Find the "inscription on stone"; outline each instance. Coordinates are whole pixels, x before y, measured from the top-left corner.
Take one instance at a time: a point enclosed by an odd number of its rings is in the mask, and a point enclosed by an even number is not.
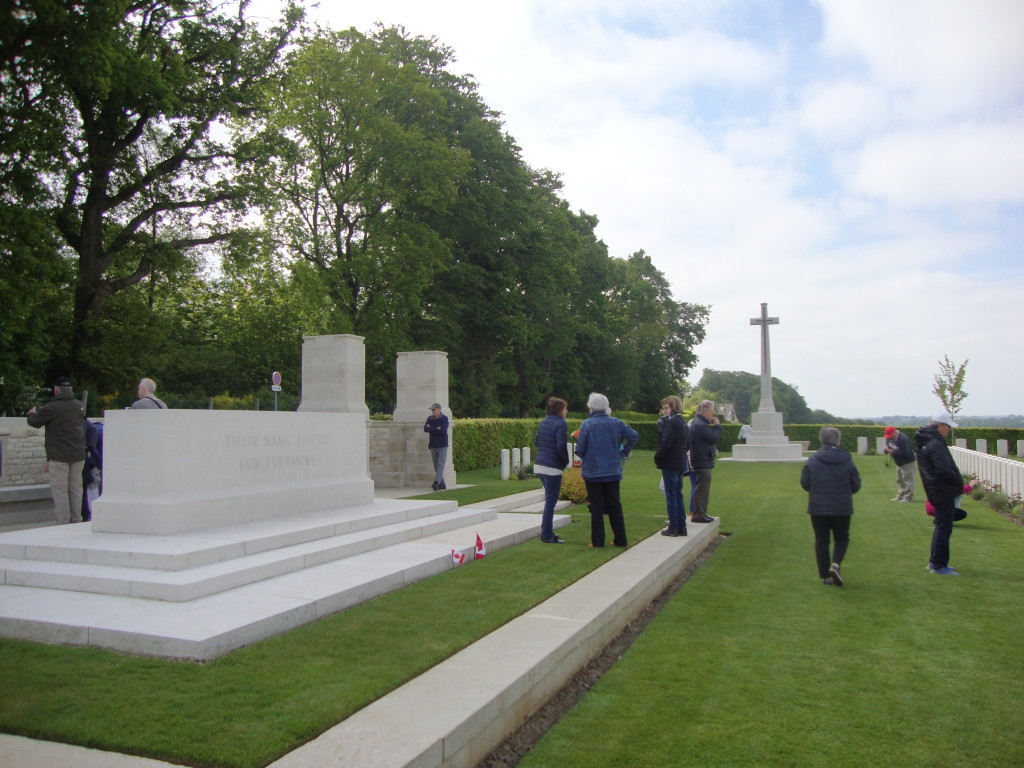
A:
[[[245,433],[228,435],[224,438],[225,450],[242,455],[237,458],[239,471],[248,473],[261,471],[293,469],[299,467],[312,468],[317,466],[317,457],[315,453],[308,453],[310,449],[329,446],[331,439],[328,433],[306,433],[272,434]]]

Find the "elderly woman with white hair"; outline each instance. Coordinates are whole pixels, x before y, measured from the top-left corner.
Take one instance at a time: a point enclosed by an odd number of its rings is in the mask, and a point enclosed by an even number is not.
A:
[[[582,460],[582,474],[587,490],[591,516],[591,547],[605,547],[605,530],[603,518],[607,514],[613,534],[613,544],[625,548],[628,544],[620,495],[620,482],[622,478],[622,465],[637,441],[638,433],[622,421],[611,416],[608,398],[601,393],[590,393],[587,404],[590,415],[581,425],[577,441],[576,452]]]
[[[815,548],[818,571],[824,585],[844,586],[844,579],[841,573],[841,564],[848,548],[851,517],[854,511],[852,497],[861,487],[861,479],[849,453],[840,448],[841,432],[834,427],[823,427],[818,434],[822,447],[802,466],[801,485],[809,494],[807,511],[810,516],[815,537]],[[830,538],[835,542],[830,556]]]

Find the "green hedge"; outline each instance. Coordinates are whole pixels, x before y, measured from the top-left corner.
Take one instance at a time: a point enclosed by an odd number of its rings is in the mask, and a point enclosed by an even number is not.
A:
[[[540,419],[459,419],[454,422],[453,437],[456,447],[453,457],[457,471],[494,467],[500,465],[500,451],[505,448],[530,447],[533,451],[533,440]],[[1016,441],[1024,438],[1024,429],[994,428],[959,428],[950,439],[965,438],[973,450],[976,439],[988,439],[988,452],[995,455],[997,439],[1009,440],[1011,454],[1016,453]],[[869,454],[875,451],[875,438],[884,437],[884,425],[837,425],[842,435],[841,447],[856,454],[858,437],[868,437]],[[639,435],[637,448],[653,451],[657,446],[657,422],[646,419],[634,421],[633,414],[619,414]],[[819,447],[818,434],[823,425],[784,425],[784,432],[790,441],[809,441],[811,451]],[[738,434],[741,424],[725,422],[719,447],[719,454],[730,455],[732,446],[739,442]],[[580,426],[582,419],[571,417],[567,419],[569,435]],[[896,426],[912,438],[919,426]]]
[[[533,453],[534,435],[541,419],[494,419],[459,419],[454,422],[452,434],[455,447],[453,456],[456,472],[499,466],[501,449],[529,447]],[[657,421],[622,418],[639,434],[637,449],[654,450],[657,446]],[[731,446],[738,441],[739,424],[723,424],[723,437],[719,445],[720,453],[731,453]],[[583,419],[570,417],[567,420],[569,436],[578,428]]]

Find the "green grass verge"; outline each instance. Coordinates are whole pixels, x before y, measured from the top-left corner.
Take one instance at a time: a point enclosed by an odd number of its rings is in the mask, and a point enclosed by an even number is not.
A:
[[[546,599],[616,555],[617,549],[590,550],[588,514],[578,510],[572,515],[578,523],[560,532],[570,543],[554,548],[536,541],[489,554],[486,559],[448,572],[204,664],[128,656],[96,649],[53,646],[0,639],[0,731],[195,765],[247,768],[264,765]],[[454,498],[463,504],[541,487],[538,480],[502,481],[496,469],[459,473],[459,481],[475,487],[425,494],[430,498]],[[656,530],[665,515],[642,509],[639,496],[631,508],[631,541],[636,541]],[[635,468],[650,466],[650,453],[633,461]],[[631,478],[624,487],[646,485],[648,479]],[[656,499],[657,485],[643,494],[647,500]]]
[[[1018,646],[1024,631],[1021,603],[1023,530],[979,503],[967,502],[968,519],[956,525],[951,542],[952,561],[962,577],[937,577],[925,571],[932,528],[923,503],[897,504],[888,501],[895,489],[894,474],[877,458],[857,459],[865,484],[855,501],[850,550],[844,564],[845,588],[824,587],[817,578],[811,528],[805,513],[806,497],[798,487],[799,466],[722,464],[715,474],[711,513],[721,513],[731,537],[670,602],[628,652],[567,717],[543,738],[521,767],[672,766],[927,768],[971,768],[1024,765],[1024,656]]]
[[[953,561],[964,577],[934,577],[924,571],[930,531],[922,504],[890,504],[896,481],[879,456],[858,459],[866,487],[858,494],[844,589],[822,587],[816,578],[811,532],[796,465],[721,464],[714,477],[712,509],[732,536],[675,597],[632,648],[576,709],[539,744],[523,766],[906,766],[953,767],[1024,764],[1022,666],[1021,553],[1024,531],[975,501],[966,505],[971,515],[953,533]],[[570,543],[555,547],[529,542],[205,664],[138,658],[103,651],[0,640],[0,731],[204,766],[262,766],[558,591],[617,554],[615,550],[588,550],[588,516],[577,508],[573,525],[559,532]],[[622,484],[632,542],[658,531],[665,517],[650,452],[635,452]],[[428,494],[465,503],[536,487],[537,481],[499,481],[495,469],[459,474],[459,480],[493,486]]]

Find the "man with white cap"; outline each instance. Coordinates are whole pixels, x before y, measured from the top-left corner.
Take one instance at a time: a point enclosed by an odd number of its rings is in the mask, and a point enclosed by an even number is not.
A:
[[[928,501],[935,507],[934,528],[928,570],[936,575],[959,575],[949,564],[949,542],[953,527],[956,500],[963,492],[963,478],[949,451],[946,440],[952,428],[959,427],[949,413],[944,410],[935,415],[929,424],[918,430],[914,438],[920,475]]]

